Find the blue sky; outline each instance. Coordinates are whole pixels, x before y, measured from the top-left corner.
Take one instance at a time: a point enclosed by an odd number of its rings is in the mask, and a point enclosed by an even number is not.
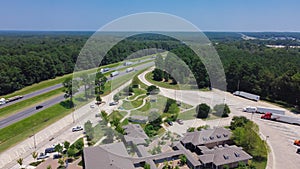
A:
[[[115,19],[127,15],[142,12],[161,12],[176,15],[190,21],[202,30],[217,31],[300,31],[300,1],[294,0],[214,0],[122,0],[47,0],[1,0],[0,11],[0,30],[96,30]]]

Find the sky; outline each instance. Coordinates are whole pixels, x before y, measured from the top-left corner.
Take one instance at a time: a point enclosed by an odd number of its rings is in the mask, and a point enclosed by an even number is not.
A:
[[[0,0],[0,30],[88,30],[95,31],[114,20],[127,15],[145,12],[159,12],[171,14],[185,19],[197,26],[200,30],[207,31],[252,31],[256,32],[263,31],[287,31],[300,32],[300,9],[300,0],[205,0],[113,0],[16,0]]]

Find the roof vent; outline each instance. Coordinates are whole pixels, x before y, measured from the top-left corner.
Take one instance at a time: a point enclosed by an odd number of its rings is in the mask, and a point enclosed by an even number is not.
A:
[[[203,137],[203,140],[206,141],[207,141],[207,138]]]
[[[234,153],[236,157],[240,157],[240,154],[236,152]]]
[[[228,137],[228,134],[223,134],[224,137]]]
[[[215,138],[212,136],[208,137],[212,140]]]
[[[229,159],[229,156],[225,154],[223,156],[225,160]]]
[[[221,138],[221,135],[216,135],[217,138]]]

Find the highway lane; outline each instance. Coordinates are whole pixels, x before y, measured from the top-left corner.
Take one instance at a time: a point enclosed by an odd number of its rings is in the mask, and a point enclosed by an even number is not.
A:
[[[12,124],[21,120],[34,114],[39,112],[44,109],[61,102],[61,101],[65,100],[64,95],[65,94],[62,94],[54,98],[39,104],[43,106],[43,108],[36,110],[36,107],[34,106],[10,116],[4,119],[0,120],[0,129],[1,129]],[[154,65],[154,62],[147,62],[149,63],[142,64],[135,67],[134,67],[136,71],[144,69],[150,67]],[[108,77],[108,81],[112,80],[125,75],[127,74],[125,69],[125,71],[120,71],[119,75],[115,77]],[[83,92],[83,87],[81,87],[81,88],[77,94]]]
[[[64,86],[60,83],[55,85],[54,85],[43,89],[32,92],[28,94],[23,95],[23,98],[18,100],[16,100],[12,102],[7,103],[3,105],[0,105],[0,109],[7,106],[17,103],[24,100],[29,99],[36,96],[46,93],[59,88],[63,87]],[[121,69],[125,67],[127,67],[134,66],[134,65],[149,61],[154,60],[154,58],[150,57],[152,58],[148,58],[141,60],[132,62],[132,65],[127,66],[121,65],[117,67],[110,68],[109,72],[113,72],[113,71]],[[130,62],[130,60],[125,60],[122,62]]]

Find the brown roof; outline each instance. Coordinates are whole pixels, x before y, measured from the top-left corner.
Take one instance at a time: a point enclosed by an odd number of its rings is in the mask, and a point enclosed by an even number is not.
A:
[[[187,132],[181,140],[182,143],[185,144],[190,143],[194,145],[195,146],[207,144],[221,141],[225,141],[230,139],[231,133],[229,130],[221,127],[217,128],[198,131],[191,132]]]
[[[85,168],[90,169],[97,169],[101,168],[106,169],[134,169],[134,166],[131,160],[130,160],[125,157],[129,157],[126,150],[125,146],[121,143],[111,143],[113,144],[108,144],[95,147],[88,147],[84,148],[83,152],[84,158]]]

